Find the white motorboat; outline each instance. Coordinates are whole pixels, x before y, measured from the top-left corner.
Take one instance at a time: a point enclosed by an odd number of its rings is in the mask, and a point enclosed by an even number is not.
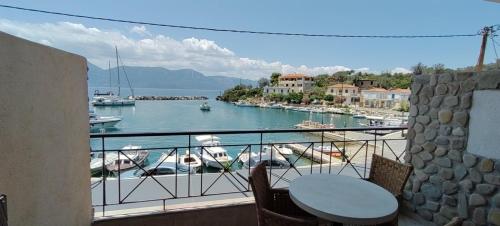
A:
[[[190,153],[190,151],[186,149],[185,154],[181,155],[178,156],[178,168],[182,171],[188,171],[192,173],[200,172],[202,169],[202,162],[200,158],[194,154]]]
[[[205,102],[201,105],[200,106],[200,110],[205,111],[210,111],[211,109],[211,107],[207,104],[209,103]]]
[[[229,165],[230,165],[232,161],[232,157],[228,155],[226,150],[220,146],[221,144],[218,137],[211,135],[201,135],[194,138],[202,144],[203,148],[195,153],[207,167],[211,167],[215,168],[224,169]]]
[[[258,105],[247,102],[240,101],[238,102],[237,102],[234,104],[240,107],[257,107]]]
[[[141,146],[128,145],[123,147],[121,152],[116,160],[106,166],[107,170],[111,172],[125,171],[138,166],[142,166],[146,160],[149,155],[149,150],[142,150]]]
[[[90,114],[89,112],[89,123],[90,129],[97,129],[108,128],[113,127],[123,119],[121,117],[113,116],[98,116],[91,112]]]
[[[365,117],[367,116],[359,112],[357,112],[351,117],[361,119],[367,118]]]
[[[283,105],[279,104],[273,104],[269,105],[269,108],[276,109],[283,109],[284,108]]]
[[[202,161],[195,154],[191,154],[187,149],[185,153],[186,154],[178,154],[177,156],[175,152],[170,153],[163,153],[159,159],[158,160],[156,165],[165,163],[169,165],[172,165],[177,166],[178,171],[183,172],[187,172],[194,173],[199,172],[202,168]]]
[[[94,175],[99,173],[108,165],[115,161],[118,157],[117,153],[113,152],[104,152],[106,153],[98,152],[92,152],[91,155],[91,159],[90,164],[91,174]]]
[[[280,168],[285,168],[290,166],[290,164],[278,151],[278,150],[269,146],[263,146],[262,152],[256,153],[252,152],[249,154],[246,152],[242,153],[239,158],[239,162],[243,164],[246,167],[253,167],[263,162],[267,167]]]
[[[279,154],[286,158],[289,158],[292,154],[293,156],[293,151],[289,148],[288,148],[283,145],[275,145],[274,144],[273,149],[277,150]]]

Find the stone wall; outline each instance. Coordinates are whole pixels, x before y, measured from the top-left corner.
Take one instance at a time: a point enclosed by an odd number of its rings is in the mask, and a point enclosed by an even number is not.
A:
[[[438,225],[443,225],[456,215],[466,219],[464,225],[500,225],[500,160],[487,158],[469,153],[466,149],[469,132],[468,127],[470,110],[473,103],[473,92],[479,90],[500,89],[500,71],[477,73],[459,73],[435,75],[418,75],[413,77],[409,123],[407,150],[405,160],[414,166],[414,170],[405,188],[403,205],[415,212],[425,219]],[[495,129],[500,132],[500,127]]]

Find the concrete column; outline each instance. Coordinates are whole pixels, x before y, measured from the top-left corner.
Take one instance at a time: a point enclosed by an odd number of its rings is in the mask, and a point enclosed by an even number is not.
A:
[[[0,192],[8,196],[8,208],[9,226],[69,226],[90,226],[91,220],[89,154],[89,137],[86,59],[80,56],[31,42],[0,32]]]

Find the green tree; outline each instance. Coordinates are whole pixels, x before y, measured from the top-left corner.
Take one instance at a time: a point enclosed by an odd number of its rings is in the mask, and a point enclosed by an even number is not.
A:
[[[315,100],[320,100],[324,99],[325,94],[326,90],[326,87],[322,87],[314,86],[310,94],[310,99]]]
[[[225,90],[222,96],[222,100],[225,101],[231,102],[238,101],[243,99],[250,98],[258,97],[262,96],[262,89],[260,88],[252,88],[251,86],[239,85],[238,85],[230,89],[226,90]]]
[[[330,76],[327,74],[323,74],[316,76],[314,79],[314,86],[321,87],[327,87],[329,84],[329,80]]]
[[[303,93],[301,92],[297,93],[289,93],[285,98],[288,103],[292,103],[297,104],[301,103],[301,102],[303,98]]]
[[[265,78],[261,78],[258,80],[258,84],[259,88],[262,88],[269,85],[269,79]]]
[[[334,101],[335,98],[336,97],[330,94],[327,95],[325,95],[324,100],[329,101]]]
[[[278,85],[279,79],[279,78],[281,75],[281,73],[275,73],[277,72],[273,73],[272,73],[270,81],[271,85],[274,86]]]
[[[268,100],[276,102],[281,102],[286,100],[286,96],[282,94],[278,93],[274,93],[270,94],[267,98]]]

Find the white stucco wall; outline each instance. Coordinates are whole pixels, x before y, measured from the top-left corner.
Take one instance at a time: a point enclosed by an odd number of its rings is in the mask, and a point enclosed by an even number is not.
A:
[[[31,42],[0,32],[0,192],[8,196],[8,208],[9,226],[89,226],[91,222],[90,193],[88,110],[86,61],[83,57]]]
[[[470,111],[469,128],[469,134],[467,148],[468,152],[490,158],[496,159],[500,159],[500,141],[499,137],[500,121],[499,117],[500,115],[500,90],[476,90],[473,94],[473,104]]]

